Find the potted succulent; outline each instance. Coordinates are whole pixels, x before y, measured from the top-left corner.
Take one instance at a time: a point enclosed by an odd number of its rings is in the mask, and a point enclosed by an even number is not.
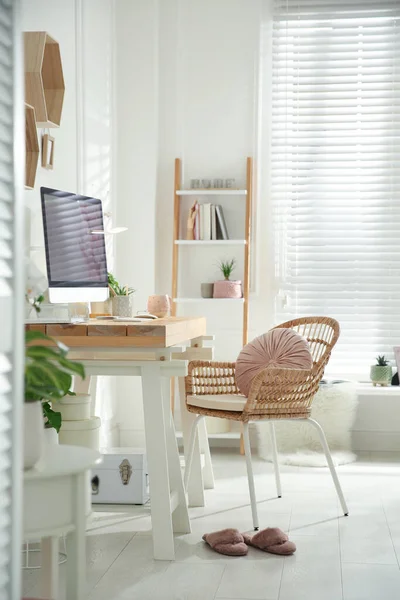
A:
[[[389,363],[389,361],[385,359],[385,356],[378,356],[376,365],[371,366],[370,371],[370,378],[374,386],[378,385],[385,386],[390,385],[392,377],[392,367]]]
[[[234,258],[233,259],[224,261],[220,261],[219,267],[224,277],[224,280],[214,282],[213,293],[213,298],[242,298],[242,292],[241,281],[233,281],[229,279],[236,266],[236,262]]]
[[[77,362],[72,361],[67,358],[68,348],[62,344],[53,340],[41,332],[28,330],[25,334],[25,342],[26,346],[25,355],[24,394],[24,469],[31,468],[39,461],[43,453],[44,443],[44,428],[53,428],[58,432],[61,426],[61,414],[53,409],[54,403],[67,395],[75,395],[70,390],[72,383],[72,374],[76,374],[83,378],[85,377],[83,365]],[[52,347],[32,343],[36,341],[52,341],[56,344]]]
[[[134,289],[126,286],[121,286],[112,274],[108,272],[108,281],[112,302],[112,313],[114,316],[127,317],[132,317],[133,309],[133,295],[135,291]]]

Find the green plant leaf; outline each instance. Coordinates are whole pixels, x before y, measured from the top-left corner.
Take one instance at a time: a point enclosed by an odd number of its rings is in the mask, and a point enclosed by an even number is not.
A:
[[[65,356],[69,349],[66,345],[59,341],[54,339],[39,331],[26,330],[25,333],[25,344],[29,344],[33,341],[38,340],[42,340],[46,341],[51,342],[58,348],[61,354]]]
[[[52,390],[43,386],[26,383],[25,386],[25,402],[31,402],[45,399],[50,400],[58,399],[56,395],[58,392],[56,389]],[[63,397],[61,394],[59,397]]]
[[[61,366],[70,371],[77,374],[83,379],[85,379],[85,371],[84,367],[81,363],[74,361],[72,361],[64,357],[59,357],[58,361]]]
[[[36,358],[51,358],[57,360],[60,358],[60,353],[52,348],[45,346],[28,346],[26,349],[26,357],[35,359]]]
[[[34,367],[31,366],[30,373],[38,380],[43,379],[65,394],[68,390],[71,384],[72,379],[71,376],[57,368],[55,365],[44,359],[40,361],[36,361]],[[70,384],[67,383],[67,377]]]
[[[68,373],[58,369],[53,363],[43,360],[39,363],[37,362],[27,364],[25,368],[25,397],[29,402],[30,398],[27,394],[32,392],[32,389],[28,390],[30,388],[34,388],[35,393],[42,394],[41,397],[46,397],[54,399],[60,399],[68,393],[72,383],[72,376]],[[49,368],[54,376],[51,380],[49,376]]]
[[[220,269],[223,274],[225,279],[228,281],[235,267],[236,263],[235,257],[229,261],[228,260],[224,261],[220,261],[219,266]]]
[[[115,295],[120,296],[124,296],[133,294],[136,290],[132,288],[123,286],[119,284],[119,283],[111,273],[108,273],[108,283],[111,288],[115,294]]]
[[[41,340],[52,341],[52,338],[51,338],[39,331],[30,330],[26,330],[28,331],[25,331],[25,342],[28,343],[32,342],[32,341],[40,339]]]
[[[83,364],[67,359],[68,347],[41,332],[28,330],[25,336],[26,343],[25,382],[24,396],[26,402],[41,400],[54,402],[68,395],[76,395],[70,390],[72,383],[72,374],[79,375],[82,379],[86,378]],[[60,423],[58,413],[52,411],[49,415],[59,429]],[[52,342],[53,346],[31,344],[36,340]]]
[[[82,364],[78,362],[72,361],[66,358],[66,353],[61,353],[51,348],[44,346],[28,346],[26,350],[26,357],[33,359],[38,359],[43,358],[52,360],[60,365],[65,369],[77,374],[83,379],[85,378],[85,373],[84,368]]]
[[[58,433],[61,427],[62,419],[61,413],[53,410],[48,402],[44,402],[42,405],[44,415],[47,420],[49,426],[56,429],[57,433]]]

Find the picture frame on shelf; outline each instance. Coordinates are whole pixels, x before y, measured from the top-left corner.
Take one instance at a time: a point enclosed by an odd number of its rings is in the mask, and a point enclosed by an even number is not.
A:
[[[48,134],[44,134],[42,138],[42,167],[48,170],[52,170],[54,166],[54,149],[55,141],[54,137],[53,137]]]

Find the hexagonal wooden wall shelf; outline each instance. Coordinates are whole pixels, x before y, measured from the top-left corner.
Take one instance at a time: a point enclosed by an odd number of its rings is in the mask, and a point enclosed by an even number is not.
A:
[[[37,126],[42,127],[56,127],[60,125],[65,89],[59,44],[46,32],[24,32],[25,73],[25,101],[35,108]]]
[[[25,187],[29,190],[34,188],[39,155],[39,144],[36,125],[35,112],[34,107],[25,103],[25,143],[26,147],[25,168]]]

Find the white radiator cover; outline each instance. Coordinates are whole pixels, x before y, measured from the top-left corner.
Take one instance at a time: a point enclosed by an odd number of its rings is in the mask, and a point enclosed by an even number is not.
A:
[[[357,389],[359,402],[355,421],[352,430],[352,445],[354,451],[400,451],[400,386],[391,386],[380,388],[374,388],[371,383],[360,383]]]

